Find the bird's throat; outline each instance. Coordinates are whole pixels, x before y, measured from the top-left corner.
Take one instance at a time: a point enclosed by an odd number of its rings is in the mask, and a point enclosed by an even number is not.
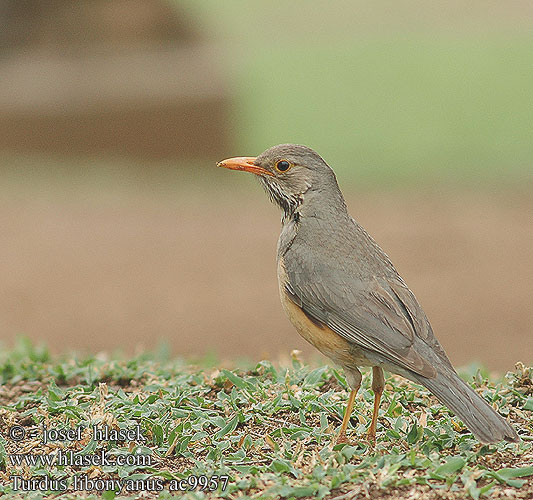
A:
[[[293,195],[289,195],[280,188],[277,183],[273,182],[269,179],[260,176],[258,179],[272,201],[280,207],[283,213],[283,220],[289,220],[296,216],[298,218],[297,210],[301,203],[301,198]]]

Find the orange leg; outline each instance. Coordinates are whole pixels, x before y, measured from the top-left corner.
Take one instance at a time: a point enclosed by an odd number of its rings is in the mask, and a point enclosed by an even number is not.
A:
[[[346,436],[346,432],[349,421],[352,414],[356,396],[360,386],[361,382],[361,374],[358,370],[354,371],[347,371],[345,368],[346,377],[349,384],[352,389],[349,397],[347,406],[344,415],[343,420],[340,431],[336,440],[337,444],[341,443],[345,443],[349,442]]]
[[[384,388],[384,376],[383,371],[381,367],[375,366],[373,370],[372,389],[374,393],[374,404],[372,420],[368,432],[368,437],[370,441],[375,442],[376,438],[376,431],[377,421],[380,403],[382,395]]]
[[[355,399],[358,390],[351,390],[347,406],[345,412],[340,432],[336,440],[337,444],[342,443],[348,442],[346,435],[346,430],[353,410]]]

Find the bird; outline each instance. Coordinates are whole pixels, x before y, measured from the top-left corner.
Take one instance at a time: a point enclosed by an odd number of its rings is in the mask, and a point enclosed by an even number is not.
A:
[[[384,370],[397,374],[428,389],[440,402],[451,410],[482,443],[515,442],[520,440],[514,428],[465,382],[459,377],[434,333],[423,309],[386,254],[361,225],[350,215],[333,170],[319,154],[307,146],[292,144],[281,144],[268,149],[256,157],[235,157],[218,162],[217,166],[255,174],[272,201],[281,208],[281,231],[277,247],[277,271],[281,303],[288,317],[300,335],[333,362],[343,367],[350,394],[336,443],[349,443],[346,432],[362,377],[359,367],[372,367],[373,415],[366,435],[370,442],[375,442],[379,408],[385,385]]]

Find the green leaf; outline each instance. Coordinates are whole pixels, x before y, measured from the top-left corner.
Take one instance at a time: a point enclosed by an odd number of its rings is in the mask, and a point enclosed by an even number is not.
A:
[[[413,444],[418,440],[419,436],[419,429],[417,423],[415,422],[407,435],[407,440],[408,444]]]
[[[352,457],[357,453],[358,449],[357,447],[348,445],[342,448],[341,453],[347,460],[351,460]]]
[[[162,426],[156,423],[152,427],[152,431],[155,444],[160,445],[163,443],[164,438],[164,434]]]
[[[134,473],[136,474],[129,475],[126,479],[130,481],[135,481],[140,480],[142,481],[147,479],[153,476],[153,474],[147,473]]]
[[[459,471],[463,468],[466,463],[465,459],[459,456],[454,456],[449,458],[446,462],[435,469],[434,473],[440,476],[445,476],[449,474],[455,473]]]
[[[4,437],[0,435],[0,465],[4,465],[7,457],[6,449],[6,445],[7,443]]]
[[[526,466],[528,467],[514,468],[504,468],[496,471],[501,477],[506,478],[527,477],[533,475],[533,466]]]
[[[275,472],[290,473],[295,477],[297,477],[302,473],[296,469],[295,469],[290,461],[281,459],[276,459],[271,462],[270,469]]]
[[[522,487],[525,482],[524,480],[516,479],[517,478],[532,476],[533,474],[533,466],[526,466],[528,467],[514,468],[504,468],[497,471],[488,472],[487,476],[492,477],[497,480],[501,483],[505,483],[510,486],[517,488]]]
[[[244,389],[250,391],[255,391],[255,386],[241,377],[234,373],[225,369],[220,372],[230,380],[238,389]]]
[[[299,498],[306,497],[313,497],[316,491],[316,487],[312,486],[303,486],[301,487],[297,487],[293,488],[290,494],[291,497]]]
[[[219,439],[228,434],[234,431],[238,424],[239,418],[238,420],[238,415],[235,415],[222,429],[215,434],[215,439]]]
[[[158,470],[154,469],[152,472],[152,476],[155,477],[159,477],[165,479],[170,480],[178,478],[182,478],[184,477],[180,474],[174,474],[171,472],[167,470]]]
[[[278,459],[274,459],[270,467],[272,471],[279,472],[289,472],[291,468],[289,464],[285,461]]]
[[[48,398],[52,401],[60,401],[64,399],[65,395],[64,391],[63,391],[58,387],[57,386],[53,380],[52,380],[48,387]]]
[[[114,500],[116,496],[116,492],[113,490],[106,490],[101,494],[101,498],[104,500]]]
[[[327,366],[322,366],[313,370],[307,374],[303,381],[303,387],[313,387],[317,386],[322,379],[323,375],[327,370]]]
[[[528,410],[533,411],[533,397],[529,397],[526,401],[523,408],[526,410]]]
[[[98,442],[92,439],[87,443],[87,444],[79,453],[80,455],[84,455],[91,454],[96,450],[98,443]]]
[[[329,424],[325,413],[321,413],[320,416],[320,430],[323,431],[327,428]]]

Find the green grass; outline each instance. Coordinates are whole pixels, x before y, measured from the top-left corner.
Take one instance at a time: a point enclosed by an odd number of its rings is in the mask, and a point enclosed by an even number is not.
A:
[[[413,493],[428,499],[436,488],[449,491],[449,498],[489,498],[507,489],[520,489],[520,493],[533,492],[532,420],[533,416],[532,368],[519,367],[500,381],[490,382],[478,371],[470,381],[504,415],[509,416],[523,438],[520,444],[501,443],[489,446],[479,444],[467,430],[422,388],[390,376],[380,412],[376,447],[371,447],[363,437],[369,422],[372,398],[368,377],[364,380],[349,431],[353,444],[331,446],[332,437],[340,425],[348,393],[343,375],[327,366],[309,367],[294,357],[291,367],[277,367],[264,360],[247,371],[195,366],[149,354],[130,359],[107,358],[51,358],[45,349],[22,343],[14,350],[1,353],[0,372],[3,384],[0,394],[0,429],[1,490],[7,499],[17,497],[10,485],[9,475],[42,476],[58,479],[84,473],[96,479],[113,478],[125,481],[159,479],[167,489],[171,481],[198,475],[229,477],[226,490],[187,492],[185,498],[285,498],[335,498],[350,493],[369,491],[373,497],[389,494],[394,498]],[[105,424],[125,429],[140,425],[147,442],[96,442],[87,431],[83,441],[61,445],[87,456],[105,449],[108,455],[140,453],[152,457],[150,466],[12,466],[7,453],[51,453],[56,445],[43,445],[38,438],[14,442],[8,438],[9,428],[21,424],[28,435],[44,423],[49,428],[70,428]],[[23,498],[42,498],[51,492],[34,492]],[[172,495],[165,489],[152,497],[168,498]],[[113,499],[116,493],[107,490],[104,498]],[[123,491],[117,498],[137,496]]]

